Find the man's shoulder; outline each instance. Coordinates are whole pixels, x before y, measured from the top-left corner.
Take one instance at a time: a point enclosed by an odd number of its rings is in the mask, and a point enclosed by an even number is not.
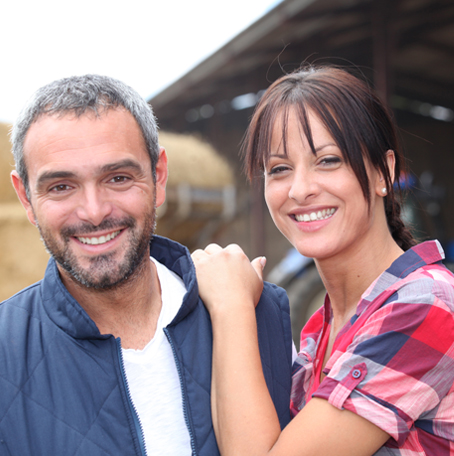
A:
[[[40,280],[24,288],[2,302],[0,302],[0,310],[8,308],[22,308],[27,309],[33,307],[34,303],[42,300],[44,295],[50,291],[52,293],[57,287],[56,279],[58,276],[57,268],[54,260],[50,258],[43,278]]]
[[[3,371],[4,377],[13,376],[22,370],[30,362],[32,362],[35,356],[40,357],[49,341],[54,335],[54,331],[49,331],[50,328],[46,314],[42,311],[41,298],[41,284],[38,282],[22,290],[0,304],[0,343],[3,362],[9,367]]]
[[[273,284],[265,282],[261,298],[256,309],[258,339],[263,370],[268,387],[273,393],[273,398],[282,428],[289,422],[289,398],[291,387],[292,355],[292,338],[289,305],[287,294],[283,289]]]
[[[268,305],[276,306],[288,314],[290,313],[288,297],[286,291],[282,288],[272,283],[264,282],[264,286],[261,298],[259,302],[264,302]]]
[[[280,338],[284,343],[286,352],[291,356],[291,347],[292,341],[289,302],[288,297],[284,289],[272,283],[264,282],[264,286],[262,294],[256,309],[257,323],[260,332],[264,332],[268,333],[268,337],[275,342]]]
[[[172,271],[176,272],[177,274],[181,276],[181,272],[186,272],[186,270],[193,270],[194,268],[189,251],[186,247],[179,243],[170,239],[158,235],[154,235],[150,244],[150,255],[162,264]]]
[[[35,312],[37,308],[37,304],[41,299],[41,282],[38,282],[25,288],[6,300],[0,303],[0,328],[9,328],[9,331],[12,327],[16,328],[31,318],[36,318]],[[5,333],[4,330],[0,329],[0,336]]]
[[[5,300],[0,303],[0,312],[4,311],[8,308],[27,308],[33,300],[40,299],[41,280],[21,290]]]

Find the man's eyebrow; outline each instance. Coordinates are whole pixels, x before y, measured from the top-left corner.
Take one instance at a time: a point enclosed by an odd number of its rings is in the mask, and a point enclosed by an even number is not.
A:
[[[42,174],[38,177],[36,186],[39,188],[40,187],[44,186],[47,182],[58,179],[72,178],[76,176],[73,172],[65,171],[47,171]]]
[[[100,168],[101,173],[119,170],[120,169],[130,169],[136,171],[142,171],[143,169],[140,164],[136,161],[129,159],[125,159],[118,162],[113,163],[104,165]]]

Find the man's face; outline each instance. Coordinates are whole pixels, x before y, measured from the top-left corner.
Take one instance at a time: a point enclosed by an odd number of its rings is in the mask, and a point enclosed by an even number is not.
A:
[[[29,177],[30,202],[26,196],[22,182],[16,173],[12,173],[13,183],[31,222],[38,226],[45,245],[56,261],[64,284],[69,279],[87,287],[107,289],[123,282],[148,261],[148,245],[154,231],[156,207],[164,202],[167,173],[167,160],[164,150],[161,151],[156,171],[156,185],[153,180],[150,160],[140,128],[131,114],[121,108],[105,112],[98,118],[91,114],[76,118],[70,114],[63,117],[51,116],[42,116],[29,128],[24,145],[24,155]]]

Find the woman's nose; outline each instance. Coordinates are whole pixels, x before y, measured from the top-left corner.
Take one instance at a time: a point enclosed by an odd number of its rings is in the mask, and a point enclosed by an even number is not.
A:
[[[289,198],[299,203],[303,203],[309,198],[317,194],[318,185],[317,185],[314,177],[310,171],[299,171],[294,174],[289,191]]]

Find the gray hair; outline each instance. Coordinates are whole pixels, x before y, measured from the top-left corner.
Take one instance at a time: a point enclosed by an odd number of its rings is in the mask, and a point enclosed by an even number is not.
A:
[[[24,143],[26,135],[30,127],[41,115],[63,115],[71,113],[79,117],[83,115],[88,111],[98,116],[106,110],[122,107],[131,113],[137,122],[142,132],[151,162],[153,177],[155,179],[156,164],[159,156],[159,150],[157,124],[151,106],[133,89],[120,81],[106,76],[94,75],[85,75],[60,79],[38,89],[34,95],[23,109],[12,129],[11,138],[16,169],[24,184],[28,197],[29,195],[29,185],[27,169],[24,157]]]

